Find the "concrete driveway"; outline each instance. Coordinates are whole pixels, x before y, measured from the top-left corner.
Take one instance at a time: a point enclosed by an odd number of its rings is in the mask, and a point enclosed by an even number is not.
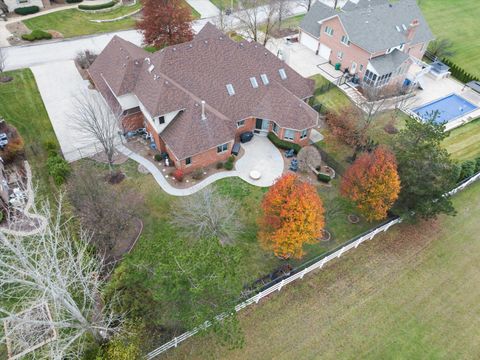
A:
[[[278,56],[278,51],[281,50],[285,55],[286,63],[302,76],[307,77],[322,73],[322,71],[319,66],[328,62],[329,61],[320,56],[316,55],[314,51],[297,42],[288,44],[285,39],[282,38],[278,39],[271,39],[267,44],[267,49],[271,51],[273,54]]]
[[[218,16],[220,11],[219,10],[215,5],[208,0],[187,0],[187,3],[197,11],[200,15],[202,19],[205,18],[209,18]]]
[[[34,66],[31,69],[34,75],[42,98],[62,151],[66,160],[70,162],[96,154],[101,147],[96,146],[93,139],[85,137],[85,135],[75,127],[71,118],[71,114],[73,113],[75,97],[84,92],[93,90],[88,90],[89,82],[82,79],[73,61],[61,61],[42,65]],[[94,94],[99,94],[95,90]]]
[[[257,186],[266,187],[271,186],[277,178],[278,178],[282,175],[284,168],[284,164],[282,156],[280,152],[270,141],[267,137],[256,135],[250,142],[242,144],[242,146],[245,151],[244,155],[236,162],[235,167],[239,177],[249,183]],[[261,172],[261,178],[257,180],[253,180],[250,176],[252,169]]]

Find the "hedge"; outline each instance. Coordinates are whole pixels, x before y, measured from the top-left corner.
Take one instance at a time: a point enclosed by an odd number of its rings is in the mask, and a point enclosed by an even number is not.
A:
[[[325,183],[329,183],[331,181],[331,177],[328,175],[321,173],[320,172],[317,176],[318,181],[324,182]]]
[[[114,1],[110,1],[110,2],[102,4],[94,5],[79,5],[78,8],[82,10],[97,10],[109,8],[114,6],[117,3]]]
[[[36,29],[38,30],[33,30],[30,34],[26,34],[22,35],[22,39],[29,41],[32,41],[46,39],[51,39],[52,37],[53,36],[49,33],[42,30],[40,30]]]
[[[297,155],[301,148],[301,146],[300,145],[279,139],[272,131],[268,135],[268,139],[277,147],[281,149],[288,150],[293,149]]]
[[[66,3],[72,4],[73,3],[79,3],[83,1],[84,0],[66,0]]]
[[[450,71],[453,76],[459,80],[464,83],[467,83],[471,81],[480,81],[480,79],[469,73],[455,63],[445,58],[441,61],[450,67]]]
[[[16,14],[23,15],[27,15],[36,13],[40,11],[40,8],[37,6],[28,6],[26,7],[20,7],[15,9],[14,11]]]

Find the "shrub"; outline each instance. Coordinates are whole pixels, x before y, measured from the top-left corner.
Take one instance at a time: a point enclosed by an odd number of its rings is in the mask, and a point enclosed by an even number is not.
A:
[[[24,142],[20,135],[19,136],[18,133],[14,135],[16,136],[11,137],[8,139],[8,143],[1,154],[2,158],[5,163],[9,163],[14,161],[16,157],[23,155],[24,151]]]
[[[22,35],[22,39],[29,41],[32,41],[46,39],[51,39],[52,37],[53,36],[49,33],[42,30],[35,29],[37,30],[33,30],[30,34],[26,34]]]
[[[218,162],[216,165],[216,169],[222,169],[224,167],[224,163],[222,162]]]
[[[234,163],[230,161],[227,161],[226,163],[225,161],[224,168],[229,171],[233,169],[234,165]]]
[[[297,153],[300,151],[301,147],[300,145],[286,141],[280,139],[272,132],[271,131],[268,135],[268,139],[277,147],[281,149],[288,150],[292,149]]]
[[[40,8],[37,6],[28,6],[26,7],[20,7],[15,9],[14,12],[17,14],[22,15],[26,15],[33,14],[39,12]]]
[[[154,157],[155,161],[159,162],[162,161],[162,155],[160,154],[155,154]]]
[[[3,211],[0,211],[0,222],[2,222],[4,218],[4,214]]]
[[[62,185],[70,174],[71,171],[70,166],[67,161],[66,161],[58,154],[54,154],[47,159],[47,167],[49,175],[53,178],[56,185]]]
[[[476,162],[472,160],[467,160],[461,164],[461,169],[459,179],[459,181],[461,181],[470,177],[475,174],[476,164]]]
[[[192,178],[196,180],[199,180],[203,178],[204,176],[204,169],[202,168],[201,168],[194,170],[192,173]]]
[[[184,177],[184,174],[182,170],[178,169],[175,169],[171,174],[177,181],[182,182]]]
[[[326,183],[329,183],[331,181],[331,177],[328,175],[321,173],[320,172],[317,176],[318,181]]]
[[[43,146],[45,150],[49,154],[56,154],[58,150],[58,147],[56,142],[52,140],[46,140],[45,142],[44,140]]]
[[[480,157],[479,157],[475,159],[476,164],[475,168],[475,172],[480,172]]]
[[[113,1],[102,4],[94,5],[79,5],[78,8],[82,10],[97,10],[104,9],[112,7],[117,3]]]
[[[75,3],[80,3],[84,0],[66,0],[66,3],[72,4]]]
[[[229,156],[229,157],[227,161],[232,162],[232,164],[235,160],[235,156],[233,155]]]

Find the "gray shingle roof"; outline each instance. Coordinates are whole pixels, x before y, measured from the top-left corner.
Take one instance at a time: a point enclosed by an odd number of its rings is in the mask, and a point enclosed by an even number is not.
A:
[[[311,9],[300,24],[300,28],[313,35],[318,37],[320,32],[318,21],[328,18],[337,14],[346,30],[351,42],[372,53],[385,50],[399,45],[406,42],[406,32],[401,25],[408,27],[411,22],[416,19],[420,22],[417,29],[412,43],[417,44],[432,40],[434,37],[422,13],[415,0],[399,0],[393,3],[383,0],[377,0],[369,2],[366,0],[361,0],[357,6],[349,5],[340,11],[335,11],[319,2],[315,3]],[[396,30],[397,25],[401,31]]]
[[[375,69],[378,75],[382,75],[387,74],[396,70],[403,62],[409,58],[409,55],[395,48],[391,53],[373,58],[370,61],[371,64]]]

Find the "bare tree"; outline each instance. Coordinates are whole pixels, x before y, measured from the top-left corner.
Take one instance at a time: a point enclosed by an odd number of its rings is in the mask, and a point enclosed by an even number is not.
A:
[[[227,10],[228,11],[230,15],[233,10],[230,10],[225,4],[228,2],[225,0],[221,0],[219,4],[219,11],[218,16],[212,21],[214,21],[214,25],[223,32],[226,33],[230,31],[233,27],[232,23],[231,16],[227,14]]]
[[[307,146],[302,148],[298,154],[298,166],[301,172],[307,172],[320,166],[321,166],[321,156],[319,152],[315,147],[311,146]]]
[[[124,189],[119,189],[107,183],[102,175],[90,168],[80,167],[74,173],[69,182],[69,189],[68,193],[72,204],[77,211],[80,220],[85,229],[94,234],[92,241],[97,248],[108,258],[115,255],[113,251],[117,243],[124,239],[132,233],[131,228],[135,227],[138,208],[143,200],[142,196],[135,192]]]
[[[91,254],[90,243],[91,237],[84,231],[73,235],[70,222],[64,220],[62,214],[62,203],[61,198],[57,205],[57,213],[52,213],[47,205],[39,212],[50,220],[48,225],[40,229],[37,234],[24,237],[19,235],[6,235],[0,232],[0,283],[2,287],[0,294],[0,304],[14,304],[10,306],[0,306],[0,319],[9,324],[5,333],[0,336],[0,341],[29,341],[35,343],[35,338],[26,339],[22,330],[35,328],[39,331],[30,332],[31,337],[37,336],[40,329],[55,329],[57,334],[56,339],[35,351],[40,358],[62,359],[67,358],[79,358],[87,335],[100,343],[104,342],[118,330],[123,317],[114,313],[111,308],[112,302],[102,303],[100,294],[104,285],[102,262],[99,258]],[[31,308],[33,304],[46,304],[50,310],[50,316],[22,316],[27,308]],[[14,338],[19,334],[23,334],[22,338]]]
[[[241,26],[246,32],[250,38],[254,41],[258,41],[259,28],[261,21],[261,5],[263,5],[260,0],[243,0],[239,8],[239,11],[235,12],[234,17],[240,22]]]
[[[233,239],[233,237],[241,228],[241,224],[238,212],[239,208],[238,204],[229,198],[221,195],[211,186],[191,196],[183,198],[175,205],[175,209],[172,214],[171,224],[182,229],[186,235],[195,238],[217,237],[222,244],[230,243]]]
[[[87,137],[93,140],[99,142],[107,159],[111,174],[113,171],[113,166],[115,150],[115,145],[119,138],[118,132],[119,130],[120,114],[114,114],[102,97],[98,93],[86,92],[76,98],[76,102],[74,105],[74,112],[72,116],[75,122],[77,129]]]

